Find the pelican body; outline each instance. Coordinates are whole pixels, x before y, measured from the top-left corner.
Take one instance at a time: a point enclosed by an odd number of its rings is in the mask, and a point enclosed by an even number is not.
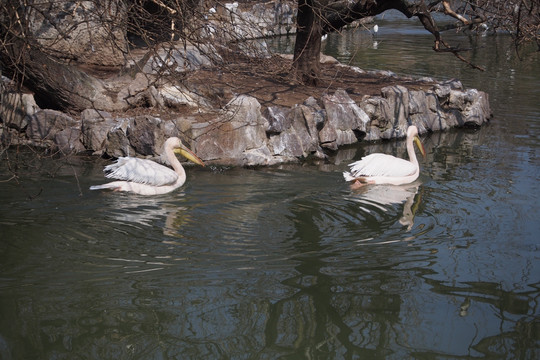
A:
[[[418,136],[418,130],[416,126],[410,126],[407,130],[406,146],[409,160],[398,158],[390,155],[379,153],[371,154],[358,161],[349,164],[350,172],[344,172],[343,174],[346,181],[350,182],[355,186],[360,186],[366,184],[386,184],[399,185],[411,183],[418,178],[420,170],[418,161],[415,154],[413,142],[417,145],[423,156],[425,156],[425,150]]]
[[[116,191],[124,191],[131,192],[143,195],[157,195],[171,192],[184,184],[186,180],[186,174],[184,169],[178,159],[176,158],[175,153],[179,153],[189,160],[204,167],[204,163],[194,153],[184,146],[179,138],[175,137],[170,137],[164,144],[164,156],[169,162],[173,169],[167,167],[150,160],[131,157],[121,157],[114,163],[105,167],[104,170],[106,178],[113,178],[119,180],[100,185],[91,186],[89,190],[108,189]]]

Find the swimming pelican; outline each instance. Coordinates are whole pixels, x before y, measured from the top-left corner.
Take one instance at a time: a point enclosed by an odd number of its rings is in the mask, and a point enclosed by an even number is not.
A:
[[[179,153],[189,160],[204,167],[204,163],[196,155],[183,145],[180,139],[176,137],[170,137],[164,144],[164,155],[171,165],[173,169],[167,167],[150,160],[131,157],[121,157],[114,163],[105,167],[104,170],[106,178],[113,178],[121,180],[99,185],[91,186],[89,190],[107,189],[111,189],[115,191],[126,191],[144,195],[155,195],[168,193],[178,188],[184,184],[186,179],[186,174],[184,169],[174,154]]]
[[[398,185],[410,183],[417,179],[420,171],[419,166],[414,149],[413,140],[416,144],[424,157],[425,155],[425,150],[418,137],[418,130],[416,126],[410,126],[407,130],[407,137],[406,141],[407,151],[410,161],[389,155],[380,153],[371,154],[353,163],[349,164],[350,172],[343,172],[345,180],[352,183],[352,185],[356,187],[367,184],[387,184]]]

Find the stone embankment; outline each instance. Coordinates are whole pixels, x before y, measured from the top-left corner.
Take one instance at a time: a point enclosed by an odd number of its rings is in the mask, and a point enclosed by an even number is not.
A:
[[[88,108],[77,117],[54,110],[38,108],[31,94],[3,93],[0,115],[4,124],[16,131],[30,144],[55,148],[64,153],[87,152],[115,157],[122,156],[157,156],[165,139],[171,136],[181,136],[202,159],[210,163],[247,166],[264,165],[298,161],[310,156],[324,158],[327,151],[337,150],[340,146],[365,141],[400,138],[404,136],[409,125],[415,124],[421,133],[445,130],[455,127],[480,126],[489,121],[491,114],[487,93],[473,89],[464,89],[458,80],[435,84],[428,90],[411,90],[399,85],[382,88],[380,96],[366,96],[358,104],[350,98],[346,91],[339,90],[316,99],[310,96],[302,103],[289,108],[274,106],[263,108],[256,98],[245,95],[237,95],[211,119],[201,121],[192,116],[184,116],[180,113],[166,119],[149,115],[121,116]],[[2,136],[9,136],[5,128]],[[175,101],[185,102],[184,98]]]

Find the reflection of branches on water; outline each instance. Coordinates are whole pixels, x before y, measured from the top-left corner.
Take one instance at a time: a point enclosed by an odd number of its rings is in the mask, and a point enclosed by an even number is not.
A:
[[[538,346],[538,319],[534,318],[521,318],[515,322],[513,329],[509,331],[505,331],[495,335],[483,338],[471,347],[488,358],[495,358],[499,357],[503,358],[522,359],[533,359],[539,357]],[[533,351],[530,349],[537,349],[537,351]]]
[[[78,158],[71,155],[61,154],[58,152],[51,152],[47,150],[25,145],[19,145],[9,146],[0,149],[0,170],[3,175],[0,179],[0,182],[13,182],[17,184],[19,188],[26,196],[28,200],[32,200],[39,196],[44,191],[41,187],[37,193],[29,193],[25,186],[25,182],[38,178],[54,178],[60,176],[73,176],[77,185],[80,197],[82,192],[79,181],[79,175],[73,165],[78,162],[83,161],[83,158]]]
[[[426,163],[430,166],[426,166],[424,170],[429,172],[429,177],[435,180],[447,179],[449,175],[454,176],[455,169],[460,167],[465,164],[469,163],[471,158],[479,156],[475,154],[475,145],[483,143],[479,138],[483,134],[480,132],[456,131],[432,133],[428,140],[431,144],[427,146],[432,147],[432,159]]]
[[[491,305],[498,309],[502,321],[511,319],[503,314],[526,315],[537,312],[536,307],[540,298],[540,292],[538,288],[522,292],[508,291],[502,289],[500,284],[487,282],[468,282],[463,286],[451,286],[439,281],[428,278],[425,278],[426,282],[433,287],[434,292],[446,295],[462,296],[466,293],[466,297],[472,301],[479,303],[486,303]],[[533,308],[530,307],[531,304],[535,304]]]
[[[399,320],[402,302],[398,289],[403,282],[399,273],[389,273],[382,287],[378,279],[367,278],[357,279],[358,270],[354,268],[352,278],[344,275],[345,268],[332,266],[332,255],[322,256],[320,252],[329,253],[324,239],[327,235],[322,227],[317,225],[318,217],[313,215],[312,210],[301,206],[291,206],[290,211],[294,216],[297,233],[292,236],[293,245],[299,255],[292,258],[300,263],[295,267],[298,274],[283,281],[284,285],[295,290],[294,294],[280,299],[271,305],[265,327],[266,347],[273,349],[280,349],[281,353],[296,354],[313,358],[323,357],[334,358],[337,354],[346,352],[349,356],[384,357],[390,347],[390,343],[394,337],[395,327]],[[383,271],[390,268],[380,263],[376,266]],[[338,271],[342,276],[335,276],[334,271]]]
[[[531,354],[522,352],[535,348],[538,340],[536,330],[538,326],[538,306],[540,298],[540,289],[539,284],[531,284],[529,290],[520,291],[505,291],[500,284],[489,282],[468,282],[461,286],[450,285],[428,277],[424,277],[425,282],[432,287],[433,292],[447,296],[464,297],[456,311],[460,316],[467,317],[470,311],[477,312],[485,305],[489,305],[486,311],[494,311],[500,322],[500,331],[496,335],[488,336],[476,340],[476,335],[470,348],[488,357],[521,358],[538,358]]]
[[[393,324],[399,321],[401,299],[398,294],[380,289],[380,291],[361,295],[354,291],[350,292],[342,289],[336,278],[323,272],[326,263],[317,256],[306,255],[298,258],[301,264],[296,267],[300,275],[285,280],[284,284],[297,290],[295,294],[287,298],[283,298],[271,305],[268,320],[265,327],[266,347],[280,349],[290,355],[298,351],[310,358],[325,356],[334,357],[342,346],[350,354],[374,357],[384,355],[394,329]]]
[[[488,141],[486,137],[491,135],[486,131],[464,131],[460,130],[441,133],[433,133],[426,141],[432,150],[430,156],[423,167],[422,171],[429,173],[429,177],[436,181],[444,181],[455,180],[462,181],[466,179],[469,186],[474,179],[484,186],[507,186],[509,179],[518,178],[515,173],[521,171],[516,162],[516,153],[512,151],[499,152],[497,159],[491,156],[491,150],[484,146]],[[490,182],[485,182],[486,176],[493,178]],[[462,193],[458,194],[463,196],[463,188],[461,188]],[[495,176],[498,172],[502,176]]]

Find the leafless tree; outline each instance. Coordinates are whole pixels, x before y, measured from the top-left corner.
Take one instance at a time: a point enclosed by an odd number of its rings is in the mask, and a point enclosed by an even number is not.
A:
[[[76,112],[88,108],[108,110],[124,110],[135,104],[128,99],[118,96],[125,84],[126,77],[134,78],[141,70],[148,58],[171,43],[169,48],[191,45],[208,52],[207,44],[214,44],[209,52],[220,51],[242,43],[245,37],[256,37],[257,24],[253,24],[253,32],[241,34],[231,30],[236,25],[231,19],[230,7],[224,3],[192,0],[100,0],[74,1],[52,0],[0,0],[0,69],[3,75],[33,91],[39,104],[52,108]],[[382,13],[389,9],[396,9],[408,17],[417,17],[424,27],[434,35],[434,51],[452,53],[470,64],[462,54],[464,49],[456,48],[446,42],[441,33],[449,27],[439,27],[432,14],[436,12],[443,13],[455,19],[456,23],[450,27],[467,31],[483,25],[493,31],[503,30],[511,33],[517,44],[532,40],[539,42],[539,0],[458,0],[297,0],[297,31],[292,72],[301,83],[315,85],[320,75],[319,60],[322,35],[338,30],[357,20]],[[163,65],[163,71],[149,82],[160,81],[160,75],[172,76]],[[209,16],[219,19],[220,26],[210,25]],[[182,82],[182,74],[177,74],[176,82]],[[140,56],[140,51],[146,51],[146,56]],[[227,66],[227,60],[220,65]]]

